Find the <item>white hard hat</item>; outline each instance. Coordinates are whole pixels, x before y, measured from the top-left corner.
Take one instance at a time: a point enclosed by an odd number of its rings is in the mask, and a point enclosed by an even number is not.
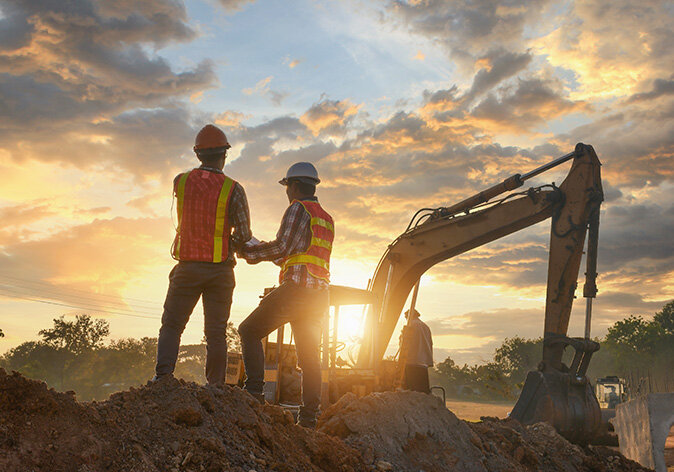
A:
[[[317,171],[313,164],[306,162],[297,162],[289,167],[284,178],[278,182],[283,185],[288,185],[289,179],[295,179],[302,182],[314,185],[320,183]]]

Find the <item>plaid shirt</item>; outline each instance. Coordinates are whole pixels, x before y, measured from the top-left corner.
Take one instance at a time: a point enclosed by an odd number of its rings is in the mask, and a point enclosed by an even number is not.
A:
[[[264,242],[252,247],[244,246],[242,253],[248,263],[254,264],[263,261],[271,261],[280,266],[285,258],[291,255],[305,252],[311,243],[312,234],[311,229],[311,217],[300,203],[296,202],[287,208],[283,217],[275,240],[268,242]],[[306,264],[291,265],[285,273],[283,283],[291,282],[307,288],[328,288],[328,283],[321,279],[313,277],[307,270]],[[318,201],[315,196],[302,199],[306,201]]]
[[[229,201],[227,212],[230,226],[233,230],[228,247],[228,258],[223,262],[235,265],[236,263],[234,253],[246,242],[251,239],[252,235],[250,227],[250,220],[249,209],[246,195],[242,186],[236,181]],[[198,169],[216,173],[225,174],[222,170],[201,165]],[[174,178],[174,196],[178,180],[181,174]]]

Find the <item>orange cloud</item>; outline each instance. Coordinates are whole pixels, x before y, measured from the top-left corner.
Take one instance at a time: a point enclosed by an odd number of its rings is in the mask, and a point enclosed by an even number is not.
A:
[[[259,94],[263,94],[269,92],[269,84],[273,78],[273,76],[269,76],[265,78],[258,81],[254,87],[246,88],[241,91],[247,95]]]
[[[342,136],[344,127],[351,117],[355,116],[361,106],[352,103],[347,99],[339,101],[324,100],[315,104],[301,116],[300,122],[306,126],[315,136],[322,134],[337,136]]]

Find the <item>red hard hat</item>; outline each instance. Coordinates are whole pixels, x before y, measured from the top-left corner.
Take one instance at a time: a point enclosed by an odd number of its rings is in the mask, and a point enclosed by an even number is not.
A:
[[[223,151],[231,147],[224,132],[212,124],[208,124],[200,130],[195,139],[194,151],[198,154],[202,151],[206,151],[219,152],[221,148]]]

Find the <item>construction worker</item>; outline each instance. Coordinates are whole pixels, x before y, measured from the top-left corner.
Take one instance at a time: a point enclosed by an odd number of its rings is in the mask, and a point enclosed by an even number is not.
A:
[[[264,403],[264,356],[261,340],[284,323],[290,322],[294,334],[299,366],[302,370],[302,405],[299,411],[298,424],[311,428],[315,428],[320,400],[321,376],[319,353],[322,318],[328,309],[329,262],[334,234],[334,226],[332,218],[320,205],[315,195],[316,186],[320,181],[316,168],[309,162],[298,162],[290,167],[280,183],[286,187],[286,193],[290,205],[285,212],[275,240],[271,241],[245,245],[241,253],[249,263],[254,264],[263,261],[272,261],[281,266],[280,285],[264,297],[258,306],[239,326],[246,376],[245,389],[259,401]]]
[[[193,149],[202,166],[180,174],[174,180],[174,195],[177,200],[178,225],[172,249],[172,255],[178,262],[169,275],[169,283],[158,341],[157,358],[154,381],[173,373],[178,353],[181,335],[198,300],[202,296],[207,351],[205,371],[208,384],[221,384],[225,382],[227,365],[227,348],[226,331],[235,283],[233,268],[235,264],[234,250],[251,238],[249,210],[246,196],[242,186],[223,173],[227,150],[231,147],[223,131],[210,124],[202,128],[197,135]]]
[[[433,343],[430,329],[425,323],[420,320],[420,314],[415,308],[405,311],[405,318],[407,322],[402,331],[401,336],[400,348],[401,352],[400,360],[404,370],[402,385],[404,389],[422,392],[426,393],[430,393],[428,370],[429,367],[433,366]]]

